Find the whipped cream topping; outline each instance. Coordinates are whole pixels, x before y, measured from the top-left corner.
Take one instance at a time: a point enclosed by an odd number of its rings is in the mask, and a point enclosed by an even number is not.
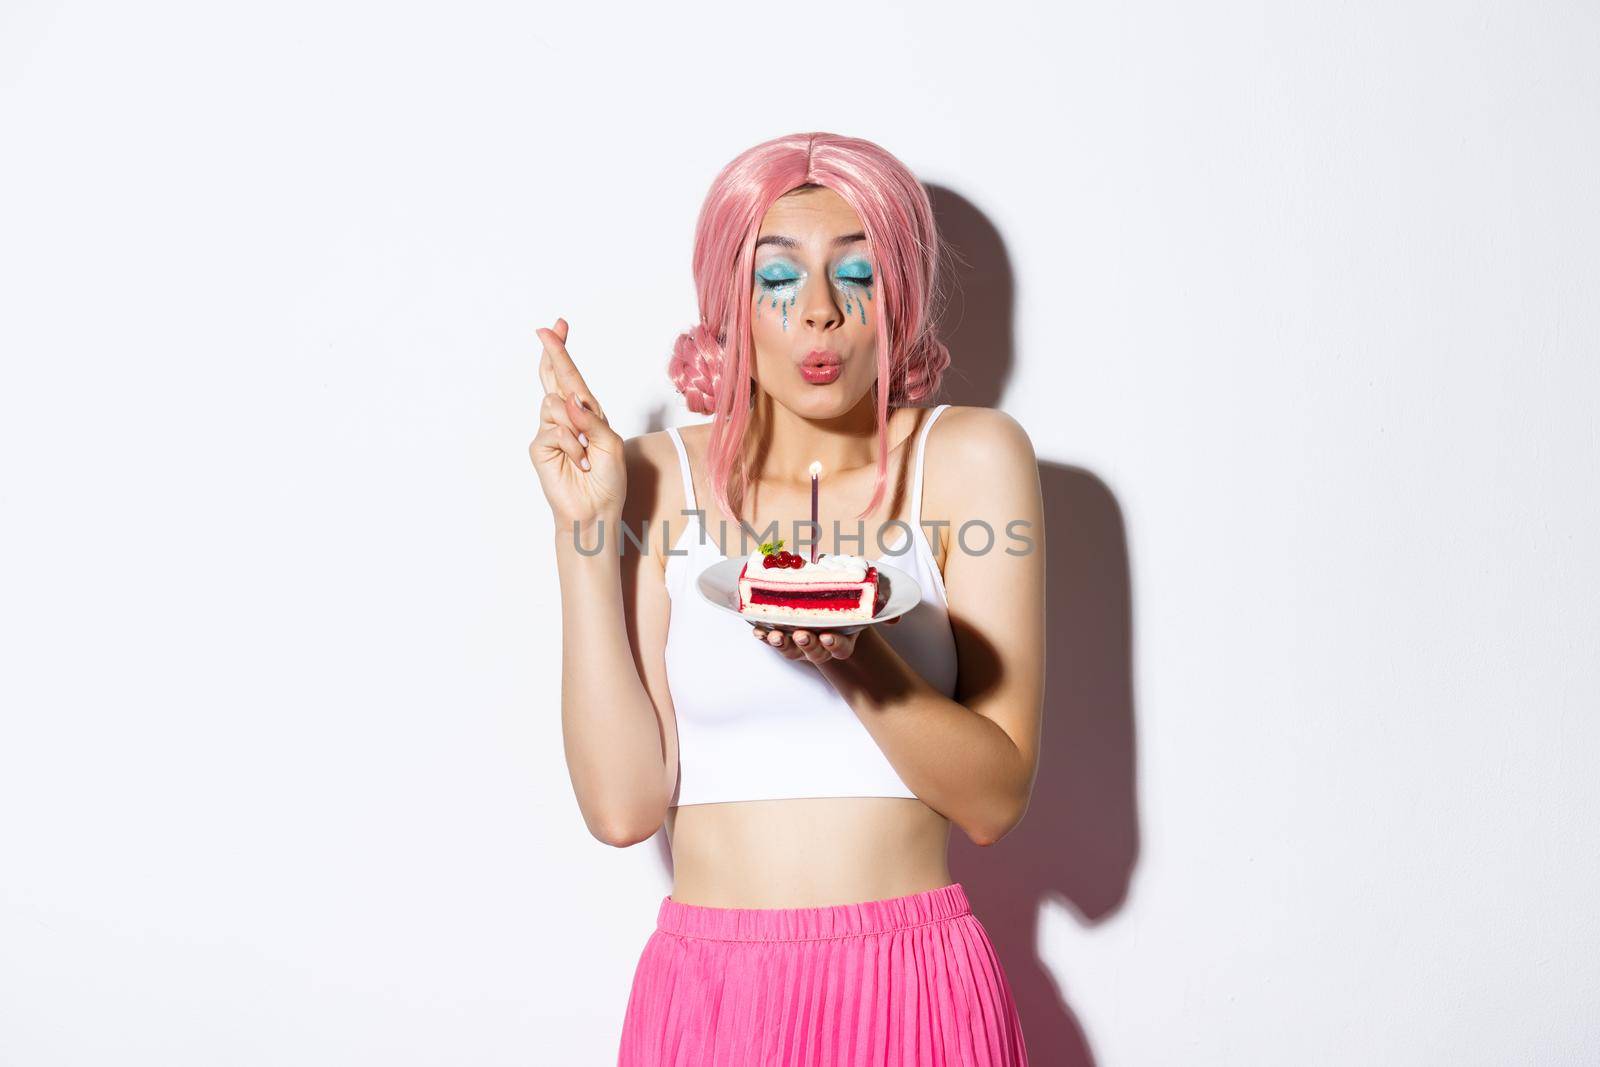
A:
[[[804,566],[797,568],[763,567],[764,554],[758,549],[749,554],[747,565],[747,577],[774,583],[804,583],[833,581],[844,582],[863,582],[870,565],[862,556],[820,554],[815,562],[807,561]]]

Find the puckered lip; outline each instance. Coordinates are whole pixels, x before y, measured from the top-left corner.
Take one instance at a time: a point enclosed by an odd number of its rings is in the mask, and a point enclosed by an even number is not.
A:
[[[800,365],[805,367],[837,365],[842,363],[842,357],[839,353],[825,349],[816,349],[806,354],[801,361]]]

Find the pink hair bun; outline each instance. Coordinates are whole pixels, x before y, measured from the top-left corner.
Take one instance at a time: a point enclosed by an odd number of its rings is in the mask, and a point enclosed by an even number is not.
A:
[[[689,410],[697,414],[710,415],[714,413],[716,390],[723,360],[723,349],[714,331],[703,323],[677,336],[668,366],[668,375],[676,388],[685,398]]]

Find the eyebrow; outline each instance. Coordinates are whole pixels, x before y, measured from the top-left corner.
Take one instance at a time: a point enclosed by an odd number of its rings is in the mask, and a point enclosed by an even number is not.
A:
[[[795,238],[779,235],[768,235],[758,239],[754,247],[758,248],[770,244],[786,248],[794,249],[799,247],[799,243]],[[832,245],[836,247],[866,240],[865,232],[859,232],[838,236],[833,239]]]

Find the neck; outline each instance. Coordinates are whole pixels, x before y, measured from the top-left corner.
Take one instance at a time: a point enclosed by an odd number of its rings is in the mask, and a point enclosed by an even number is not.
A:
[[[769,394],[758,390],[745,440],[751,469],[760,471],[763,483],[810,488],[810,463],[820,462],[824,480],[877,463],[876,389],[868,391],[852,409],[832,419],[809,419],[773,402]]]

